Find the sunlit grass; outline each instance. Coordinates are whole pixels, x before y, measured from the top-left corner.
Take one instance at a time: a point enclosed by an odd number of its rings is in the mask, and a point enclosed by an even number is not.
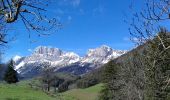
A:
[[[84,89],[75,89],[67,91],[63,93],[56,93],[56,97],[52,97],[48,95],[40,90],[36,90],[29,87],[28,84],[29,80],[27,81],[22,81],[16,84],[12,84],[0,83],[0,100],[97,100],[97,98],[101,89],[102,89],[102,84],[100,84]]]

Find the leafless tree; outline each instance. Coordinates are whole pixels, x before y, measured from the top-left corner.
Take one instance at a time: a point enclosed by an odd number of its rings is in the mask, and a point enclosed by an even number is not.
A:
[[[149,91],[153,89],[153,91],[151,94],[147,94],[151,97],[150,100],[154,100],[159,98],[166,98],[167,94],[166,94],[168,89],[170,85],[170,73],[168,73],[170,60],[170,34],[168,31],[169,26],[166,26],[166,23],[169,23],[170,19],[170,0],[145,0],[145,4],[144,9],[143,9],[139,12],[134,12],[133,15],[132,22],[130,22],[130,26],[129,30],[132,37],[132,41],[133,39],[137,45],[140,45],[147,44],[145,47],[145,53],[143,53],[143,57],[142,61],[146,64],[145,65],[146,76],[148,76],[148,80],[147,78],[145,82],[151,85],[146,87],[151,89]],[[132,11],[134,11],[133,6],[131,6]]]
[[[61,25],[56,19],[54,15],[53,18],[51,18],[49,17],[46,12],[47,12],[48,5],[50,2],[50,0],[0,0],[0,22],[1,22],[0,26],[0,30],[2,31],[2,27],[4,27],[9,24],[17,22],[19,20],[21,20],[25,26],[28,31],[30,31],[32,30],[38,33],[37,35],[39,36],[44,35],[49,35],[49,32],[44,33],[44,31],[51,31],[52,29],[56,29],[62,26]],[[6,35],[5,34],[4,32],[0,32],[0,43],[5,43],[9,42],[4,40]],[[30,38],[30,35],[29,36]]]
[[[0,24],[0,45],[2,45],[8,42],[6,40],[5,37],[6,37],[5,30],[5,26],[2,24]],[[1,22],[1,21],[0,20],[0,22]]]
[[[49,92],[50,90],[51,84],[53,83],[54,79],[54,71],[52,67],[51,69],[51,64],[50,63],[46,63],[41,67],[43,67],[43,71],[41,77],[42,87],[44,90]]]
[[[48,11],[48,7],[51,2],[51,0],[0,0],[0,51],[2,54],[3,52],[1,48],[2,47],[6,46],[6,44],[10,41],[14,40],[15,39],[12,39],[16,37],[14,33],[9,34],[9,32],[6,32],[10,30],[11,24],[13,25],[17,25],[18,22],[22,22],[25,27],[28,31],[28,38],[31,38],[31,33],[36,33],[38,37],[39,36],[45,36],[49,35],[62,27],[61,23],[59,22],[55,16],[49,14]]]
[[[133,4],[130,8],[131,9],[133,16],[131,23],[130,21],[130,25],[131,27],[129,29],[130,33],[133,37],[131,38],[134,38],[138,40],[137,42],[140,44],[142,44],[149,40],[152,40],[155,36],[159,37],[160,41],[162,41],[158,34],[156,34],[160,32],[160,28],[162,27],[166,27],[167,26],[162,26],[161,22],[162,23],[167,22],[170,18],[170,0],[145,0],[145,4],[144,9],[143,9],[139,12],[134,12]],[[170,47],[168,46],[169,47],[164,47],[165,49]],[[164,45],[163,42],[162,45]]]

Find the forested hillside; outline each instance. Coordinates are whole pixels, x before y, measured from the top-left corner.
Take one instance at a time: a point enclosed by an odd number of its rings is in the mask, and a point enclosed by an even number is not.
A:
[[[142,100],[140,99],[149,100],[169,100],[170,96],[169,87],[169,81],[170,60],[169,61],[170,55],[170,51],[164,51],[162,46],[157,44],[159,44],[158,38],[154,38],[151,42],[144,43],[146,44],[140,46],[124,55],[114,60],[109,62],[106,66],[103,77],[105,85],[105,89],[102,90],[102,92],[101,96],[102,100],[110,100],[114,99],[116,100],[120,99],[127,100]],[[163,38],[166,45],[169,45],[170,43],[169,39],[170,33],[160,33],[161,38]],[[155,61],[154,60],[154,59],[159,59]],[[161,55],[157,54],[161,53]]]
[[[157,100],[155,99],[169,100],[170,95],[169,92],[169,88],[168,79],[170,67],[170,59],[169,61],[170,55],[170,51],[164,51],[162,46],[157,44],[161,42],[157,40],[159,39],[157,38],[154,39],[144,44],[139,46],[136,48],[117,58],[113,60],[106,64],[102,67],[89,73],[88,73],[84,76],[77,82],[79,87],[82,88],[88,87],[99,83],[105,83],[104,89],[102,90],[101,95],[101,100],[110,100],[114,99],[116,100],[120,99],[127,100],[132,100],[136,99],[138,100],[142,99],[149,100]],[[170,34],[169,32],[167,33],[160,33],[161,38],[163,38],[166,45],[170,44],[169,38]],[[153,61],[150,57],[157,59],[159,59],[156,63],[154,68],[153,65]],[[157,54],[161,53],[161,55]]]

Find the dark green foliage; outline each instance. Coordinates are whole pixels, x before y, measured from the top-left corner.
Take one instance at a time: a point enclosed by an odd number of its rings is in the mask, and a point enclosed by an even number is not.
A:
[[[57,75],[59,78],[60,79],[57,87],[58,87],[58,92],[64,92],[70,89],[71,88],[73,88],[71,87],[74,83],[75,85],[75,82],[81,77],[70,74],[64,73],[58,73]],[[74,88],[76,88],[76,87],[72,87]]]
[[[63,83],[64,83],[65,80],[64,79],[56,78],[56,81],[55,79],[51,85],[54,87],[58,87]]]
[[[66,81],[64,82],[60,85],[59,84],[58,91],[59,92],[63,92],[67,91],[69,86],[69,82]]]
[[[106,83],[103,88],[100,92],[100,100],[110,100],[112,98],[112,94],[110,90],[107,86]]]
[[[101,67],[101,68],[96,69],[91,72],[88,73],[81,77],[81,79],[79,79],[76,83],[78,88],[87,88],[91,86],[93,86],[97,84],[102,82],[103,76],[103,74],[102,74],[104,71],[105,67]]]
[[[54,70],[50,68],[46,68],[46,69],[41,76],[40,79],[41,84],[44,91],[46,91],[50,92],[52,87],[53,89],[54,87],[54,92],[57,92],[57,88],[58,88],[58,92],[63,92],[69,90],[71,85],[74,84],[75,84],[75,83],[80,77],[78,76],[66,73],[56,73],[52,71]]]
[[[19,81],[17,75],[17,73],[14,69],[13,61],[11,60],[8,65],[8,67],[5,73],[4,78],[5,81],[10,84],[13,83],[15,83]]]
[[[0,81],[2,81],[3,80],[6,69],[7,69],[5,64],[0,64]]]
[[[104,83],[106,83],[112,79],[116,79],[117,78],[117,74],[119,67],[118,69],[118,64],[116,62],[112,61],[110,61],[110,63],[109,61],[107,65],[105,65],[105,69],[103,75],[104,75],[103,79]]]
[[[95,79],[90,79],[84,80],[86,79],[80,80],[77,82],[77,87],[80,88],[87,88],[91,86],[93,86],[99,83],[99,81],[98,80],[94,78]]]
[[[77,88],[75,87],[76,86],[72,87],[79,78],[80,80],[80,77],[72,74],[64,73],[58,73],[55,75],[59,78],[58,83],[57,85],[58,89],[59,92],[63,92],[73,88]]]
[[[115,81],[118,81],[115,79],[119,78],[118,74],[119,68],[118,64],[116,62],[112,61],[109,62],[104,66],[105,68],[103,75],[104,88],[103,89],[101,92],[100,99],[103,100],[111,100],[113,99],[115,94],[111,94],[119,90],[119,87],[115,86]]]
[[[49,93],[51,85],[53,81],[54,81],[56,77],[54,77],[54,72],[52,68],[50,68],[50,64],[48,63],[44,64],[43,68],[44,67],[40,80],[42,84],[42,88],[44,91],[48,91]]]
[[[149,41],[145,44],[140,46],[124,55],[110,62],[105,66],[104,77],[104,81],[105,85],[103,90],[101,92],[101,100],[169,100],[170,96],[170,46],[169,49],[170,43],[170,33],[162,32],[163,33],[159,33],[159,35],[165,45],[164,47],[161,42],[158,38],[157,36],[151,41]]]

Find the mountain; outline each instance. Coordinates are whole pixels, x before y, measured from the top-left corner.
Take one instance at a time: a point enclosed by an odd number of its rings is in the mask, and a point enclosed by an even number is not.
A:
[[[108,62],[110,60],[116,58],[121,55],[125,53],[126,51],[117,50],[113,50],[113,49],[105,45],[104,45],[100,47],[95,49],[89,49],[87,55],[84,57],[83,58],[81,62],[84,63],[99,63],[104,64]]]
[[[77,75],[81,75],[99,67],[106,63],[112,59],[114,59],[121,55],[125,53],[126,51],[117,50],[113,50],[113,49],[105,45],[101,46],[101,47],[93,49],[89,49],[87,53],[84,57],[81,57],[77,54],[73,52],[68,52],[60,50],[62,49],[57,48],[42,46],[37,47],[31,55],[26,57],[15,56],[13,59],[15,63],[15,69],[22,77],[26,77],[29,78],[40,74],[43,69],[44,64],[50,63],[49,64],[52,66],[50,67],[55,69],[53,70],[57,72],[62,72],[71,73]]]

